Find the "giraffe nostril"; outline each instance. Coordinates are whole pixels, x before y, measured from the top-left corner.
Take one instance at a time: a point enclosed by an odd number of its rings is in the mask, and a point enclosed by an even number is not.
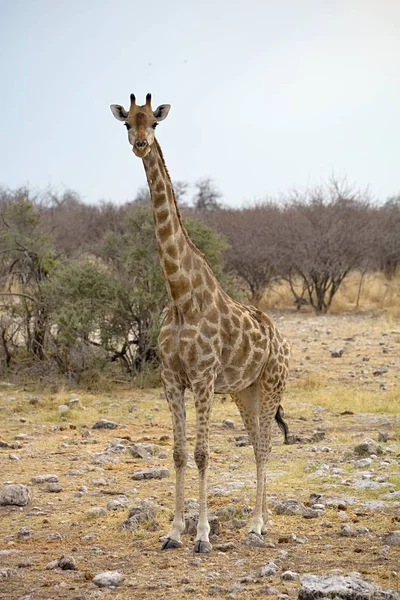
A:
[[[137,140],[135,143],[136,147],[139,148],[143,148],[147,146],[147,141],[145,140]]]

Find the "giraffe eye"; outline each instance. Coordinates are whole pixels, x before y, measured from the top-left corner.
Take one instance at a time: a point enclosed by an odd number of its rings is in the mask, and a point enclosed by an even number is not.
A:
[[[131,126],[130,125],[129,123],[125,122],[124,124],[127,129],[128,130],[129,130]]]
[[[152,128],[155,130],[158,125],[158,122],[154,122],[156,123],[153,123]]]

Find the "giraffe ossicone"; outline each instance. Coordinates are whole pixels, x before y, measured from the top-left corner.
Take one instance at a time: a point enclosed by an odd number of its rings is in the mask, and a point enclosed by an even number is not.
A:
[[[185,527],[184,516],[184,480],[188,455],[186,437],[185,389],[192,389],[196,412],[196,439],[194,455],[199,475],[199,518],[195,543],[195,552],[207,552],[211,550],[207,512],[207,471],[209,460],[209,426],[214,393],[229,393],[237,405],[253,446],[256,464],[257,480],[255,507],[251,521],[250,532],[260,535],[267,520],[266,485],[266,467],[270,451],[272,422],[276,419],[285,436],[285,443],[289,442],[287,426],[283,419],[281,400],[288,373],[289,345],[266,314],[253,307],[236,302],[224,292],[204,257],[190,239],[182,221],[171,181],[160,146],[155,137],[155,128],[168,114],[170,106],[165,104],[153,111],[149,93],[143,106],[137,105],[135,97],[132,93],[129,112],[119,105],[110,105],[114,116],[125,124],[133,151],[143,162],[152,200],[156,238],[160,262],[168,293],[169,301],[159,338],[163,386],[171,413],[174,439],[173,455],[176,473],[175,513],[171,528],[165,539],[163,549],[181,547],[180,539]]]

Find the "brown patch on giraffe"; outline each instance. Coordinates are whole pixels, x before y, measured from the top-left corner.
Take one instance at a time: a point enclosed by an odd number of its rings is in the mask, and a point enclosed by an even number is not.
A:
[[[177,242],[178,249],[180,254],[182,254],[185,249],[185,244],[184,237],[182,236],[180,236]]]
[[[232,315],[232,323],[236,328],[240,328],[241,322],[240,318],[236,315]]]
[[[231,323],[230,319],[224,316],[222,316],[221,319],[220,324],[221,322],[221,328],[223,329],[226,334],[230,335],[231,331]]]
[[[174,232],[174,228],[172,223],[171,221],[166,224],[158,227],[158,237],[162,245],[172,236]]]
[[[194,339],[196,336],[198,332],[197,333],[197,329],[185,328],[184,328],[180,335],[180,339]]]
[[[202,276],[200,273],[196,273],[192,280],[192,284],[193,288],[197,288],[204,284]]]
[[[190,282],[189,278],[185,275],[182,274],[178,279],[174,280],[170,280],[169,284],[173,298],[177,300],[183,296],[189,293],[191,289]]]
[[[165,258],[163,262],[166,274],[168,275],[172,275],[176,273],[179,269],[179,266],[175,263]]]
[[[165,195],[165,200],[166,198],[166,190],[165,185],[161,179],[158,179],[155,184],[154,187],[155,192],[158,194],[164,193]]]
[[[207,322],[202,324],[201,329],[203,335],[207,338],[207,337],[211,338],[216,334],[218,330],[215,324],[209,323],[208,324]]]
[[[200,371],[204,371],[211,368],[216,362],[216,360],[214,356],[210,356],[212,357],[206,358],[198,362],[196,366]]]
[[[176,246],[173,244],[169,244],[164,250],[171,258],[177,260],[178,256],[178,252]]]
[[[145,113],[141,112],[136,112],[135,118],[137,127],[146,127],[148,123],[148,117]]]
[[[163,222],[167,221],[169,216],[169,212],[167,208],[166,208],[162,210],[158,212],[157,212],[156,216],[158,224],[162,226]]]
[[[207,312],[207,320],[213,323],[218,323],[219,319],[219,314],[217,309],[215,305],[214,304]]]
[[[167,203],[167,197],[164,191],[161,192],[153,196],[153,203],[155,210],[156,210],[160,208]]]
[[[213,301],[213,297],[209,291],[207,290],[209,289],[205,289],[203,292],[203,298],[202,296],[203,303],[203,307],[206,308],[211,305]]]
[[[183,257],[182,262],[182,266],[184,270],[188,272],[192,271],[193,267],[193,262],[192,255],[188,252],[186,252]]]
[[[241,344],[238,350],[235,355],[235,363],[240,364],[244,363],[248,358],[248,355],[250,351],[250,343],[249,336],[245,333],[243,333]]]
[[[198,355],[196,346],[193,342],[189,348],[188,352],[187,357],[188,362],[193,364],[194,363],[197,361]]]
[[[212,347],[210,343],[201,336],[200,335],[197,339],[197,342],[201,350],[202,350],[203,354],[210,354],[212,351]]]
[[[221,314],[228,315],[230,314],[230,311],[226,301],[225,300],[221,294],[219,294],[217,302],[218,308]]]

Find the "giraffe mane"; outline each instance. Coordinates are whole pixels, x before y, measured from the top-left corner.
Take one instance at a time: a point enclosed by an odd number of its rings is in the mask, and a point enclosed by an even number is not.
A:
[[[166,175],[171,187],[172,196],[176,209],[178,220],[181,227],[183,233],[189,245],[193,251],[197,254],[202,257],[209,267],[211,269],[210,265],[204,255],[195,245],[190,238],[182,220],[182,216],[177,202],[175,193],[170,175],[164,159],[163,153],[157,139],[155,138],[153,143],[155,144],[157,149],[165,171]]]

